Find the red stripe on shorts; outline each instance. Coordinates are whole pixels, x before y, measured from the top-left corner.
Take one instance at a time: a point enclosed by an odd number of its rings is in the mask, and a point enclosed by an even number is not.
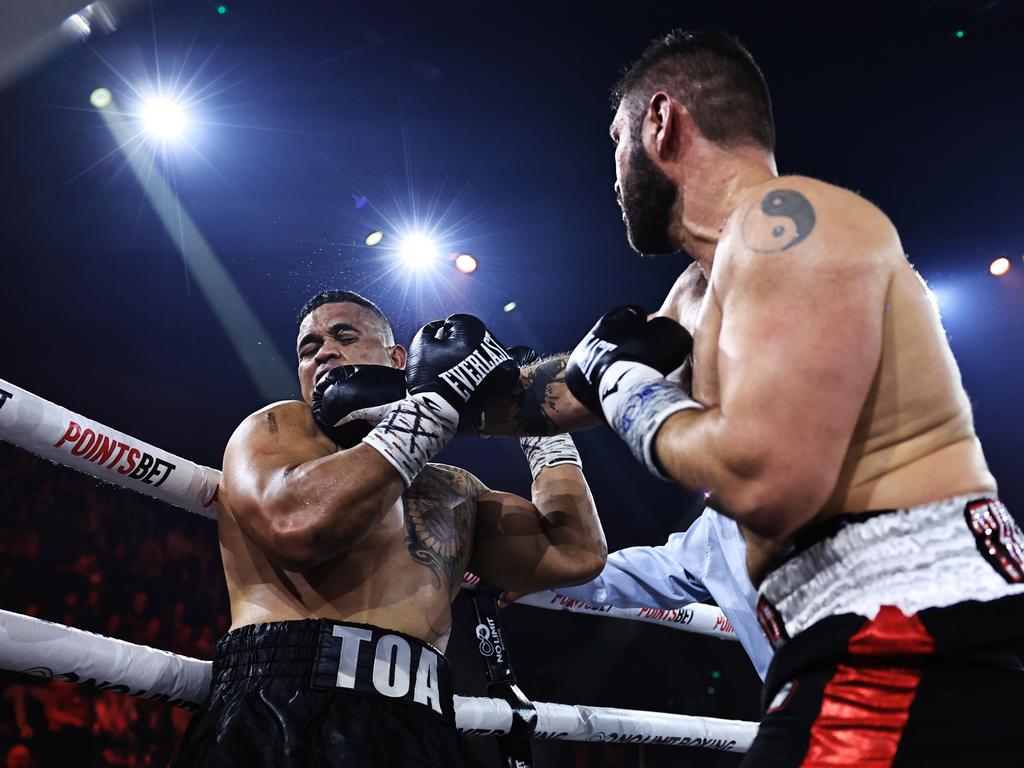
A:
[[[934,651],[934,641],[916,615],[907,617],[895,606],[883,606],[876,617],[850,639],[847,650],[854,656],[876,657],[862,665],[841,664],[824,689],[821,709],[811,728],[809,747],[802,765],[807,768],[826,766],[855,766],[859,768],[888,768],[894,759],[921,676],[921,667],[884,667],[884,657],[926,655]]]

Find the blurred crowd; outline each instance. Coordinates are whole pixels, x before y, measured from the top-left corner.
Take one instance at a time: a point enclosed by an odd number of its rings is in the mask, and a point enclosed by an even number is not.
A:
[[[214,644],[229,625],[228,603],[212,523],[133,493],[105,487],[93,479],[55,467],[3,443],[0,447],[0,608],[203,659],[212,659]],[[6,768],[49,766],[165,766],[191,714],[185,710],[85,686],[5,673],[0,679],[0,750]]]

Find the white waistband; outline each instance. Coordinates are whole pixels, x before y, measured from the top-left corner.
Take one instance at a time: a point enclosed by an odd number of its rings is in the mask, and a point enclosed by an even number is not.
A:
[[[969,600],[987,601],[1024,591],[1024,583],[1010,583],[1015,578],[1020,579],[1021,532],[1000,502],[994,500],[973,506],[974,529],[965,514],[969,503],[981,495],[970,494],[879,514],[847,525],[834,534],[805,548],[770,572],[759,589],[759,596],[774,606],[790,638],[828,616],[851,613],[873,619],[882,605],[896,606],[907,616],[925,608],[942,607]],[[1003,575],[988,558],[1008,549],[1011,575]],[[983,557],[980,547],[991,553]]]

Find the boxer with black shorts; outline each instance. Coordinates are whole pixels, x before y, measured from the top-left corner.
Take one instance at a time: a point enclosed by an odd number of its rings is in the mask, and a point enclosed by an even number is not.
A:
[[[531,591],[589,580],[603,568],[606,550],[603,533],[573,443],[565,437],[522,440],[534,479],[532,501],[491,490],[463,469],[428,462],[464,425],[475,422],[487,393],[519,368],[478,318],[457,314],[420,332],[405,375],[407,351],[395,343],[389,323],[376,306],[356,293],[328,290],[312,298],[301,311],[297,347],[299,379],[304,400],[275,403],[247,417],[232,435],[225,452],[218,525],[233,626],[216,647],[210,696],[188,726],[173,764],[179,766],[459,766],[471,763],[455,729],[451,681],[444,652],[451,625],[450,605],[468,568],[492,584]]]
[[[716,510],[738,521],[745,537],[747,570],[758,591],[758,618],[776,649],[766,680],[764,718],[745,766],[909,766],[1017,764],[1024,746],[1024,673],[1011,650],[1024,636],[1024,544],[1019,527],[1000,502],[974,429],[971,408],[929,290],[906,258],[895,227],[878,208],[852,192],[803,176],[777,176],[768,86],[749,53],[729,34],[676,31],[652,43],[614,91],[615,188],[632,247],[644,254],[687,252],[692,259],[654,319],[633,305],[604,315],[571,355],[524,370],[518,392],[487,412],[487,424],[494,433],[548,433],[590,425],[589,410],[616,431],[654,475],[708,494]],[[691,365],[667,377],[663,360],[692,345]],[[685,326],[693,338],[669,329],[669,317]]]

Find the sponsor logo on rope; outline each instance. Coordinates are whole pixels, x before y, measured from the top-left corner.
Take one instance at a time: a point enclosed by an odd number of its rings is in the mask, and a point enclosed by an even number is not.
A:
[[[464,401],[468,401],[478,385],[485,379],[487,375],[503,362],[511,360],[510,354],[491,336],[489,332],[485,332],[481,345],[470,355],[448,370],[441,373],[439,377],[453,389]]]
[[[57,448],[67,447],[71,455],[115,471],[120,474],[155,487],[162,485],[176,468],[176,465],[88,427],[84,427],[71,419],[63,436],[53,446]]]
[[[2,409],[6,402],[14,397],[13,393],[8,392],[4,390],[0,389],[0,409]]]
[[[78,683],[85,687],[99,691],[111,691],[145,699],[164,703],[191,711],[197,710],[200,704],[180,698],[174,698],[162,693],[151,693],[145,689],[132,690],[131,686],[104,681],[99,681],[95,678],[84,678],[76,672],[56,673],[51,669],[46,667],[36,667],[23,670],[23,674],[44,678],[51,678],[71,683]]]
[[[692,623],[695,614],[693,610],[688,608],[678,609],[665,609],[641,608],[636,610],[638,618],[642,618],[671,623],[688,625]],[[716,620],[716,629],[719,628]]]
[[[733,739],[719,739],[699,737],[688,737],[633,734],[610,732],[596,732],[585,740],[589,742],[669,745],[674,746],[692,746],[724,751],[734,749],[737,742]]]
[[[550,604],[560,606],[565,610],[576,610],[592,612],[605,613],[611,611],[612,605],[593,605],[580,600],[557,593],[555,593],[550,600]]]
[[[489,657],[494,656],[497,663],[504,663],[505,657],[503,643],[500,630],[493,619],[488,617],[485,624],[477,624],[475,632],[479,642],[479,651],[482,656]]]
[[[724,614],[720,614],[716,618],[713,630],[719,631],[726,633],[735,634],[735,630],[729,619]]]

